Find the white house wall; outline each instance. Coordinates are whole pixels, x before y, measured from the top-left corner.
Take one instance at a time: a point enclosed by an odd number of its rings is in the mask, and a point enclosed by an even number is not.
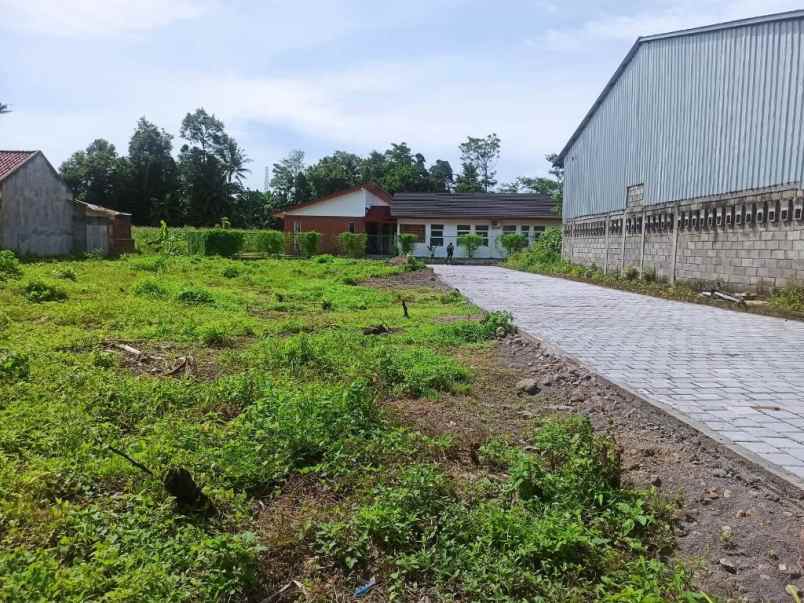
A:
[[[454,257],[459,258],[467,257],[463,249],[457,245],[458,232],[457,225],[466,225],[471,226],[473,235],[477,225],[484,225],[489,227],[489,245],[480,247],[474,254],[474,259],[500,259],[505,257],[505,252],[499,240],[503,233],[503,226],[515,224],[517,233],[521,233],[521,226],[525,225],[529,226],[530,240],[534,239],[535,227],[543,228],[556,225],[554,221],[548,222],[541,220],[503,220],[495,222],[493,227],[491,221],[464,219],[460,220],[412,219],[403,218],[398,220],[397,233],[400,234],[402,225],[425,225],[425,242],[415,244],[413,254],[417,257],[431,257],[432,253],[428,247],[431,236],[431,225],[444,225],[444,243],[442,247],[435,248],[434,258],[446,258],[446,247],[451,241],[455,248]]]
[[[366,189],[362,189],[335,197],[331,199],[315,203],[305,207],[301,207],[287,211],[285,215],[292,216],[333,217],[356,217],[363,218],[366,214],[366,209],[372,206],[389,206],[388,202],[375,195]]]

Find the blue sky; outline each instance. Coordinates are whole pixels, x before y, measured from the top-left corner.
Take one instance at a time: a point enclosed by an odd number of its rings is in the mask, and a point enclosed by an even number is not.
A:
[[[799,8],[796,2],[769,0],[691,0],[643,3],[605,0],[592,2],[453,0],[360,1],[86,0],[0,0],[0,101],[10,105],[14,113],[0,118],[0,148],[42,149],[55,165],[99,136],[109,139],[124,153],[138,117],[143,116],[176,135],[183,115],[201,105],[221,118],[253,160],[249,185],[262,188],[265,167],[297,148],[305,150],[308,162],[339,149],[362,154],[404,141],[431,162],[440,157],[459,166],[457,145],[466,137],[496,132],[503,142],[497,177],[504,182],[520,175],[545,175],[544,155],[563,146],[637,36]]]

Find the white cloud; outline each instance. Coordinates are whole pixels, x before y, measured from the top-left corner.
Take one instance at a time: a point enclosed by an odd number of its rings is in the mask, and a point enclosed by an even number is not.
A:
[[[0,0],[0,12],[3,16],[0,27],[20,29],[42,34],[72,36],[107,36],[144,31],[164,26],[179,20],[198,18],[214,6],[210,0],[72,0],[68,3],[63,0]]]

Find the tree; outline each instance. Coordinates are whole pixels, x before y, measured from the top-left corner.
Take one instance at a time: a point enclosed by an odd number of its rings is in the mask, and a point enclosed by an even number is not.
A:
[[[129,206],[134,224],[145,224],[158,225],[162,219],[173,224],[180,218],[180,205],[177,198],[178,183],[176,163],[172,156],[172,136],[143,117],[141,117],[129,143],[128,154],[129,170]]]
[[[454,180],[453,169],[448,161],[438,159],[429,169],[429,186],[430,192],[443,193],[451,192],[454,185]]]
[[[483,245],[483,239],[480,235],[474,234],[466,234],[458,237],[457,242],[458,246],[464,249],[468,258],[472,258],[476,250]]]
[[[546,160],[550,163],[551,167],[549,173],[554,176],[559,185],[557,190],[552,193],[554,202],[554,209],[556,213],[561,214],[563,209],[563,190],[564,168],[558,165],[558,154],[552,153],[545,156]]]
[[[544,157],[551,165],[549,172],[554,178],[538,177],[534,178],[526,177],[518,177],[513,182],[500,186],[500,192],[515,193],[539,193],[547,195],[553,199],[555,212],[560,214],[562,209],[563,193],[563,180],[564,170],[556,165],[557,158],[557,154],[549,154]]]
[[[293,150],[287,157],[273,164],[272,177],[269,184],[272,195],[272,204],[277,209],[284,209],[297,203],[296,198],[301,196],[312,195],[308,188],[303,195],[297,195],[295,191],[298,176],[304,172],[304,152],[300,150]],[[308,185],[305,177],[304,184]]]
[[[455,191],[460,193],[483,192],[484,190],[482,183],[480,180],[477,167],[470,163],[463,163],[462,172],[455,178]]]
[[[251,162],[236,140],[228,135],[224,134],[216,151],[216,156],[223,164],[228,183],[236,183],[241,186],[244,176],[251,171],[245,165]]]
[[[77,200],[114,209],[129,211],[128,182],[130,171],[129,162],[124,158],[119,157],[114,145],[104,139],[96,139],[83,151],[76,152],[60,166],[60,173],[73,192]]]
[[[357,186],[362,183],[361,178],[361,169],[362,159],[357,155],[343,151],[337,151],[332,155],[324,157],[305,171],[305,175],[308,183],[311,187],[315,197],[321,197]]]
[[[0,114],[10,113],[10,110],[6,104],[0,103]]]
[[[467,141],[459,145],[461,153],[461,160],[464,165],[468,164],[474,166],[478,174],[482,190],[486,192],[495,186],[497,182],[494,178],[496,174],[495,166],[500,154],[500,138],[493,133],[483,138],[467,137]]]
[[[313,197],[313,193],[305,175],[304,172],[299,172],[294,179],[293,192],[293,205],[298,205],[310,201]]]
[[[262,229],[272,227],[274,222],[272,215],[271,196],[270,192],[265,193],[255,190],[246,189],[241,191],[231,205],[230,212],[231,223],[234,228],[257,229]]]

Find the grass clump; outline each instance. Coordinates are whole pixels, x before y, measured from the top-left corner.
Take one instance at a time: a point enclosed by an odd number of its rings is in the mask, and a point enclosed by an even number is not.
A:
[[[214,304],[214,298],[210,292],[201,288],[186,288],[179,292],[176,297],[177,301],[186,305],[210,305]]]
[[[26,380],[30,374],[30,363],[27,355],[9,350],[0,349],[0,382],[5,381],[13,381],[11,382]]]
[[[19,278],[22,274],[22,270],[19,261],[14,253],[9,250],[0,250],[0,281],[10,279]]]
[[[504,337],[516,332],[516,328],[513,323],[513,316],[508,311],[495,311],[485,315],[481,321],[460,321],[448,326],[446,330],[464,342],[480,342],[492,339],[496,337]]]
[[[163,299],[167,298],[169,294],[168,290],[157,281],[152,279],[149,279],[138,282],[134,287],[132,292],[136,295],[153,299]]]
[[[788,285],[788,286],[775,290],[768,300],[770,307],[782,311],[798,313],[804,313],[804,286],[798,285]]]
[[[24,295],[27,300],[33,303],[41,303],[55,301],[59,302],[66,300],[68,296],[65,291],[56,286],[40,280],[35,280],[28,283],[23,290]]]

